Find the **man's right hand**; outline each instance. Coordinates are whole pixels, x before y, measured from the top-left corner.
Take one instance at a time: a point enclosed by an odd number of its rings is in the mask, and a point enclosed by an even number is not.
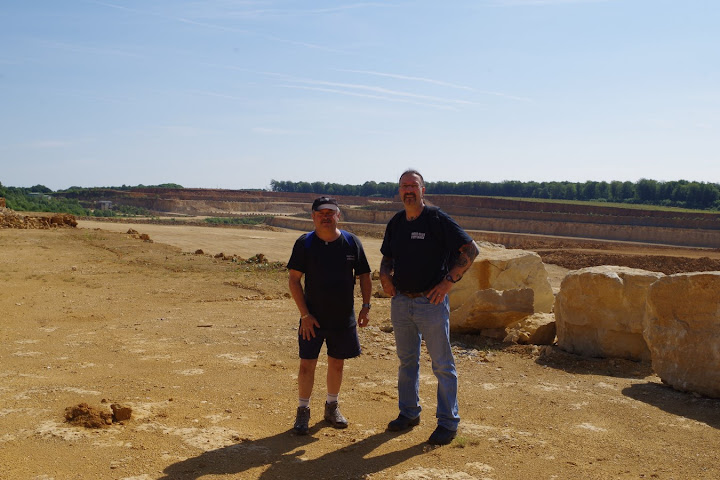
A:
[[[304,340],[310,340],[316,336],[315,329],[320,327],[319,323],[312,314],[308,314],[306,317],[301,319],[299,330],[299,335],[301,335]]]

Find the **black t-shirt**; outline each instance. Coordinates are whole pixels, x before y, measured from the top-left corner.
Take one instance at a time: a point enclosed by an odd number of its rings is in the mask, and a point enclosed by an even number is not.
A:
[[[304,273],[304,295],[309,312],[316,318],[322,328],[345,328],[354,326],[356,321],[354,310],[354,293],[355,277],[371,271],[360,240],[353,234],[347,232],[332,242],[325,242],[313,233],[309,248],[305,246],[307,234],[302,235],[296,240],[287,268]],[[344,235],[351,236],[355,246],[348,242]]]
[[[426,206],[417,219],[408,222],[405,211],[398,212],[388,223],[381,249],[383,255],[393,260],[393,284],[399,292],[425,292],[440,282],[448,272],[450,259],[457,254],[461,246],[472,242],[472,238],[449,216],[439,208]]]

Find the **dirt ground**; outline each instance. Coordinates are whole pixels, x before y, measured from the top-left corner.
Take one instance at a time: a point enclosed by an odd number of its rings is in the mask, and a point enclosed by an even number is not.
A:
[[[408,433],[385,432],[385,425],[397,415],[396,377],[397,361],[389,325],[389,300],[374,298],[370,326],[360,331],[363,355],[347,362],[340,406],[351,425],[345,430],[333,430],[322,419],[326,362],[320,361],[312,403],[311,434],[303,438],[290,433],[297,401],[296,309],[287,292],[287,273],[271,261],[286,262],[298,232],[139,225],[132,227],[154,240],[149,243],[126,233],[129,225],[83,222],[75,229],[0,231],[0,479],[290,479],[564,479],[716,479],[720,477],[720,401],[678,392],[662,384],[648,364],[606,359],[589,359],[566,354],[553,347],[528,347],[488,343],[476,337],[453,338],[459,375],[461,424],[458,437],[449,447],[431,448],[424,442],[434,428],[435,382],[426,356],[422,364],[421,393],[424,408],[421,424]],[[720,252],[673,249],[585,250],[536,244],[543,257],[575,269],[583,258],[647,258],[664,268],[702,258],[703,267],[720,262]],[[113,405],[133,409],[130,418],[91,428],[66,421],[66,409],[83,404],[110,419]],[[262,252],[272,263],[258,264],[214,258],[220,252],[245,259]],[[374,269],[379,265],[379,239],[362,238]],[[567,269],[549,265],[550,278],[556,287]]]

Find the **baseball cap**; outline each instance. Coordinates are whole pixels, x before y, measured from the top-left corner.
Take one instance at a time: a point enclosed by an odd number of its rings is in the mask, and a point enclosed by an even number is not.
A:
[[[330,197],[323,196],[315,199],[312,205],[312,210],[317,211],[325,209],[329,209],[339,211],[339,207],[336,200]]]

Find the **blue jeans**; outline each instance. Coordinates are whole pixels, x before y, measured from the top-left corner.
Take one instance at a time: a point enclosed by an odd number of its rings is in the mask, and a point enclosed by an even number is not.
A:
[[[456,430],[460,419],[458,412],[457,391],[457,373],[449,339],[449,301],[447,295],[441,304],[434,305],[424,296],[412,298],[398,293],[391,301],[391,317],[396,343],[397,353],[400,363],[398,375],[398,389],[400,414],[411,419],[419,416],[421,411],[419,396],[419,379],[421,340],[425,340],[427,349],[432,361],[432,369],[438,381],[436,417],[439,425],[451,430]]]

